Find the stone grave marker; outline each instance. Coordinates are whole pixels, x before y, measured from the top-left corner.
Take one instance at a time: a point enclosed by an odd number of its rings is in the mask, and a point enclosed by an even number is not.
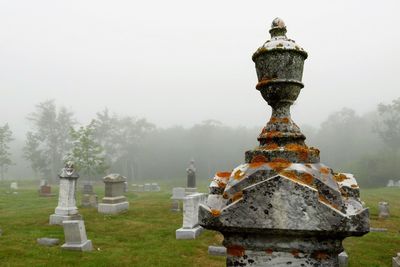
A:
[[[79,177],[78,173],[75,171],[73,163],[70,160],[62,170],[59,176],[60,180],[59,193],[58,205],[55,209],[55,212],[52,216],[51,214],[49,222],[51,226],[55,224],[61,225],[63,220],[81,220],[82,216],[78,212],[76,205],[76,192],[77,180]]]
[[[378,208],[379,214],[379,218],[385,219],[390,217],[389,207],[389,203],[385,202],[379,202]]]
[[[174,187],[172,191],[172,198],[171,196],[172,204],[171,211],[178,212],[180,212],[181,211],[180,204],[186,195],[185,190],[185,188],[181,187]]]
[[[126,177],[118,174],[110,174],[102,179],[105,184],[105,196],[102,201],[98,206],[98,212],[105,214],[117,214],[124,211],[128,210],[129,206],[129,202],[126,201],[126,197],[124,195],[124,184],[126,181]]]
[[[94,250],[93,249],[91,240],[88,240],[87,237],[84,222],[83,220],[67,220],[63,222],[64,233],[65,239],[65,244],[64,244],[60,247],[65,250],[88,251]]]
[[[184,209],[183,216],[183,224],[181,228],[176,231],[176,239],[195,239],[199,235],[200,235],[203,229],[199,224],[198,218],[198,214],[199,204],[205,204],[207,198],[207,194],[201,193],[194,193],[196,194],[187,195],[183,200]]]

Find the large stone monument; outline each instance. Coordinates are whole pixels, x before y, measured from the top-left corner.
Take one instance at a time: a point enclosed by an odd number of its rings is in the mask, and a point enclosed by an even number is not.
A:
[[[129,202],[126,201],[126,197],[124,195],[124,184],[127,180],[126,177],[122,176],[118,174],[110,174],[102,179],[105,184],[105,196],[102,200],[102,203],[98,204],[98,212],[106,214],[116,214],[128,210],[129,206]]]
[[[192,159],[189,166],[186,170],[187,174],[187,180],[186,193],[189,194],[195,193],[197,192],[196,183],[196,169],[194,164],[194,160]]]
[[[201,193],[195,193],[184,197],[183,202],[183,224],[181,228],[176,231],[176,239],[195,239],[199,235],[200,235],[203,229],[200,225],[199,227],[198,215],[199,205],[206,203],[207,194]]]
[[[58,205],[55,210],[55,214],[50,215],[49,223],[52,225],[56,224],[61,225],[63,220],[78,220],[82,219],[82,215],[78,214],[78,210],[76,206],[76,192],[77,180],[79,177],[78,173],[75,170],[72,162],[67,162],[66,166],[64,167],[59,175],[60,180]]]
[[[352,174],[338,173],[320,162],[319,150],[305,145],[305,137],[291,118],[290,107],[296,100],[303,86],[302,80],[303,66],[307,54],[298,44],[286,37],[286,27],[283,21],[278,18],[273,21],[270,31],[271,38],[253,54],[259,82],[256,87],[272,109],[272,116],[258,137],[259,147],[245,153],[245,163],[234,169],[227,181],[219,184],[220,190],[212,189],[214,193],[222,196],[219,201],[214,197],[212,201],[214,208],[200,204],[199,211],[200,226],[221,232],[224,236],[223,244],[227,249],[227,266],[339,266],[338,254],[343,251],[342,240],[349,236],[361,236],[369,232],[369,216],[368,209],[363,208],[359,196],[359,188]]]

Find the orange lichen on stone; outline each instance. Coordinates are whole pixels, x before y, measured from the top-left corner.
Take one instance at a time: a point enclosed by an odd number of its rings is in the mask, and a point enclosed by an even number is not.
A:
[[[266,163],[267,160],[265,156],[261,155],[256,155],[258,156],[253,157],[250,164],[249,165],[250,168],[256,168],[261,166]]]
[[[275,123],[279,121],[280,120],[276,117],[271,117],[269,123]]]
[[[271,139],[276,137],[280,137],[282,136],[282,132],[278,131],[269,131],[268,133],[267,131],[266,137],[267,139]]]
[[[292,163],[285,159],[281,158],[277,158],[270,162],[267,163],[269,167],[278,172],[279,172],[284,169],[288,168]]]
[[[276,117],[271,117],[268,123],[282,123],[286,124],[290,122],[290,119],[287,117],[280,118]]]
[[[226,183],[221,181],[217,181],[218,187],[221,188],[225,188],[226,187]]]
[[[225,191],[222,196],[224,199],[228,199],[229,197],[227,193]]]
[[[308,168],[312,168],[311,164],[308,164],[308,163],[304,165]]]
[[[279,145],[275,143],[269,143],[266,145],[262,146],[262,149],[271,150],[275,150],[279,148]]]
[[[221,178],[229,178],[231,174],[231,172],[217,172],[217,174],[216,175]]]
[[[268,250],[267,248],[265,252],[268,254],[272,254],[273,252],[273,250],[269,248]]]
[[[305,161],[308,159],[309,151],[308,147],[305,145],[300,145],[295,143],[292,143],[285,145],[285,150],[298,152],[300,160]]]
[[[327,253],[323,251],[317,251],[313,253],[312,256],[314,258],[320,261],[322,261],[328,259],[329,257],[328,253]]]
[[[345,180],[346,178],[347,180],[347,176],[343,174],[339,173],[338,173],[334,175],[334,179],[338,182],[341,182]]]
[[[351,187],[354,188],[358,188],[358,185],[356,184],[352,184]]]
[[[281,119],[281,122],[286,124],[290,122],[290,119],[287,117],[285,117]]]
[[[212,209],[211,208],[211,213],[213,217],[217,217],[220,216],[221,212],[220,210]]]
[[[324,167],[320,168],[321,175],[322,174],[329,174],[330,173],[330,169],[331,168]]]
[[[233,202],[234,202],[243,197],[243,193],[242,192],[238,192],[234,194],[231,199],[232,201]]]
[[[234,178],[235,180],[239,180],[242,179],[245,173],[240,170],[237,170],[234,174]]]
[[[324,203],[338,210],[339,210],[339,209],[338,205],[331,203],[327,198],[322,195],[319,195],[319,200]]]
[[[313,184],[314,179],[312,175],[308,173],[303,173],[300,175],[297,174],[296,171],[283,171],[278,174],[280,174],[290,179],[301,183],[310,186],[314,185]]]
[[[245,251],[244,247],[237,245],[231,245],[233,246],[228,246],[227,249],[227,254],[232,256],[241,257],[245,255]]]

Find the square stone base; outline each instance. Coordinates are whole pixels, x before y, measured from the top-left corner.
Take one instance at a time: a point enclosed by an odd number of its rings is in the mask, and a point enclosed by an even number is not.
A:
[[[190,229],[181,228],[177,230],[176,231],[176,239],[196,239],[204,230],[205,229],[200,226],[197,226],[197,227]]]
[[[52,214],[51,216],[50,214],[49,224],[52,225],[62,225],[62,222],[66,220],[82,220],[82,216],[80,214],[70,215],[64,215]]]
[[[99,213],[108,214],[117,214],[128,210],[129,206],[129,202],[123,202],[119,203],[111,204],[106,203],[102,203],[98,204],[98,211]]]
[[[66,250],[83,251],[92,251],[93,249],[92,243],[91,240],[86,240],[86,241],[80,244],[70,244],[66,243],[61,246],[62,249]]]

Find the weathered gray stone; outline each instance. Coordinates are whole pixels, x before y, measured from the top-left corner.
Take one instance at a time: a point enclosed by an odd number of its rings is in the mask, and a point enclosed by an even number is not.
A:
[[[225,247],[221,246],[209,246],[208,249],[208,254],[214,256],[226,256],[227,254],[227,249]]]
[[[97,208],[98,206],[98,196],[95,194],[83,194],[82,199],[82,206],[88,208]]]
[[[126,201],[126,197],[124,195],[124,185],[126,181],[126,178],[118,174],[111,174],[103,178],[103,182],[105,183],[105,196],[102,200],[102,203],[98,203],[98,212],[105,214],[117,214],[128,210],[129,206],[129,202]]]
[[[83,185],[83,194],[94,194],[93,187],[93,185],[91,183],[87,182]]]
[[[195,194],[186,196],[183,201],[184,208],[183,209],[184,213],[183,214],[183,224],[182,228],[178,229],[176,232],[176,239],[187,239],[196,238],[201,232],[201,226],[199,229],[198,220],[198,215],[199,205],[206,202],[207,194],[201,193],[197,193]]]
[[[392,258],[392,267],[400,267],[400,253],[397,253],[397,256]]]
[[[56,224],[61,225],[63,220],[78,220],[83,218],[78,212],[76,205],[76,192],[77,180],[79,176],[75,170],[72,162],[68,162],[61,172],[59,176],[60,180],[59,193],[58,205],[55,210],[54,214],[50,216],[49,223],[52,225]]]
[[[138,185],[136,184],[131,184],[131,187],[133,192],[137,192],[138,190]]]
[[[257,89],[272,108],[272,117],[258,137],[260,144],[258,148],[245,153],[245,163],[237,167],[230,173],[217,173],[210,187],[210,194],[206,205],[200,203],[199,212],[200,226],[221,232],[224,236],[223,244],[227,249],[227,266],[304,266],[339,267],[339,253],[343,251],[342,240],[349,236],[361,236],[369,232],[369,212],[362,206],[359,196],[359,188],[353,174],[337,173],[320,162],[318,149],[306,146],[305,137],[291,118],[290,107],[296,100],[303,86],[302,79],[304,61],[308,55],[298,44],[286,37],[286,27],[282,19],[274,19],[271,30],[271,38],[254,53],[253,57],[256,67],[258,79]]]
[[[172,199],[171,210],[171,211],[175,212],[179,212],[181,211],[180,206],[180,200],[176,199]]]
[[[192,159],[189,166],[186,170],[187,174],[187,188],[194,189],[196,189],[196,169],[194,164],[194,160]],[[193,191],[196,192],[196,191],[197,190]]]
[[[370,232],[387,232],[388,229],[386,228],[370,228]]]
[[[42,197],[51,197],[55,195],[51,193],[51,186],[46,184],[41,186],[40,187],[39,192],[39,196]]]
[[[159,183],[151,183],[151,191],[154,192],[159,192],[161,189],[159,185],[157,184]]]
[[[389,207],[389,203],[385,202],[379,202],[378,208],[379,214],[379,218],[385,219],[390,217]]]
[[[60,240],[56,238],[49,238],[43,237],[45,238],[39,238],[38,237],[37,242],[39,245],[48,246],[54,246],[58,245]]]
[[[171,199],[175,199],[180,200],[184,199],[186,195],[185,192],[185,188],[181,187],[174,187],[172,191],[172,195]]]
[[[391,187],[395,186],[395,185],[393,180],[389,180],[387,184],[387,187]]]
[[[85,228],[84,221],[80,220],[66,220],[68,221],[63,221],[64,232],[65,238],[65,244],[63,244],[61,248],[67,250],[86,251],[90,251],[93,249],[91,240],[88,240],[87,237]]]
[[[344,251],[342,252],[338,255],[339,265],[339,267],[348,267],[348,256],[346,252]]]
[[[138,192],[144,192],[144,185],[138,185]]]
[[[151,190],[151,184],[149,183],[145,183],[144,186],[144,191],[146,192],[150,192]]]

